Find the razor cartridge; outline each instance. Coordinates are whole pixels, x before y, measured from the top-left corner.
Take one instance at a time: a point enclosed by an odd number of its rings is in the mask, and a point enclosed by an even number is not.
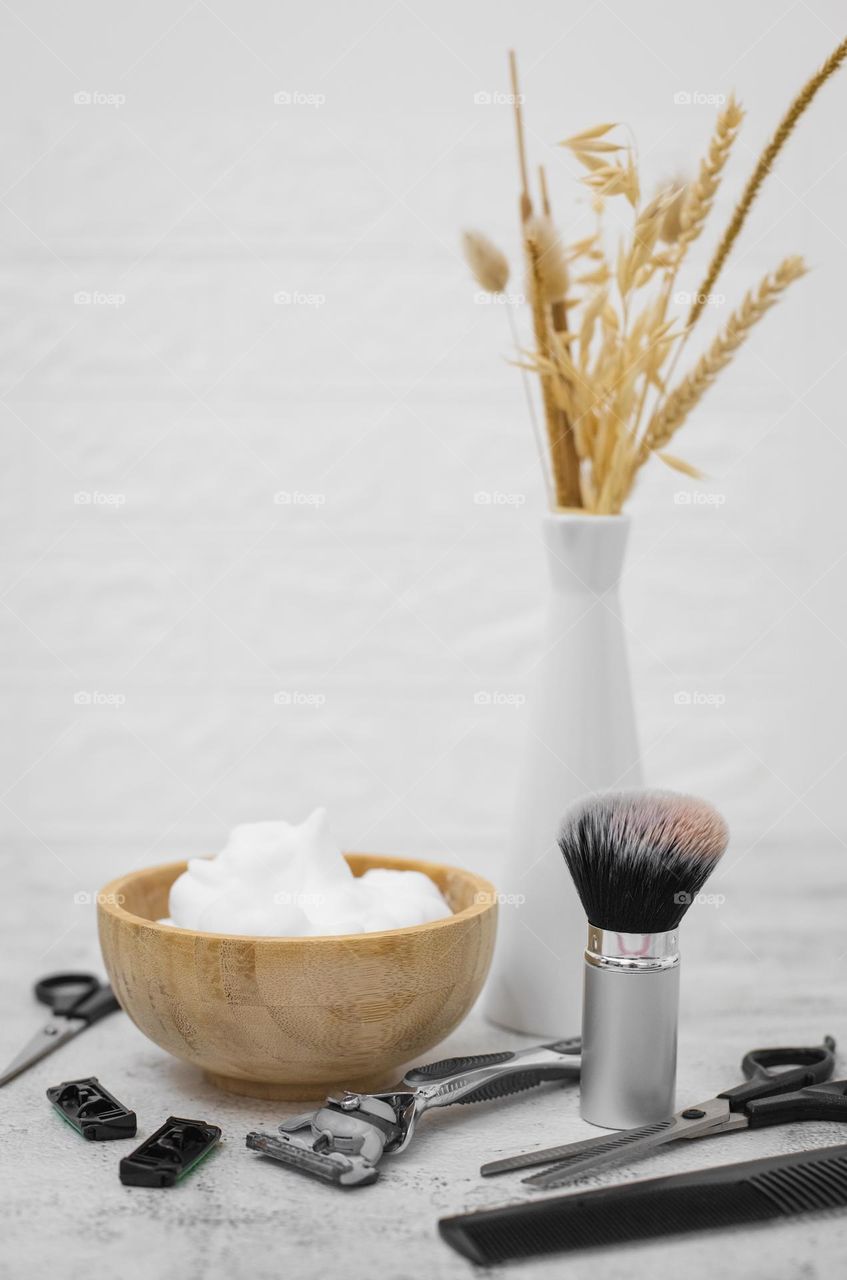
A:
[[[136,1114],[124,1106],[93,1077],[71,1081],[46,1089],[46,1096],[60,1116],[87,1140],[100,1141],[133,1138],[137,1131],[137,1121]]]
[[[306,1141],[287,1134],[270,1134],[259,1132],[249,1132],[246,1139],[247,1147],[268,1156],[301,1172],[341,1187],[364,1185],[376,1181],[379,1175],[377,1168],[358,1155],[346,1155],[330,1150],[320,1150]]]
[[[221,1140],[221,1128],[204,1122],[172,1116],[131,1154],[120,1161],[119,1176],[124,1186],[171,1187],[187,1175],[212,1149]]]
[[[400,1130],[394,1108],[387,1102],[375,1096],[346,1093],[339,1098],[330,1098],[318,1111],[298,1116],[283,1123],[278,1134],[251,1132],[246,1139],[247,1146],[302,1172],[343,1187],[367,1185],[378,1178],[377,1164],[386,1146],[399,1138]]]

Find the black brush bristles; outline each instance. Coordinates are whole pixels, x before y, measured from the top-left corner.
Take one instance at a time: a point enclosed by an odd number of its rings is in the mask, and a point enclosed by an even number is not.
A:
[[[669,792],[632,791],[599,795],[580,802],[566,814],[558,842],[591,925],[610,931],[639,934],[665,932],[677,926],[725,851],[729,834],[722,816],[708,803],[696,798]]]

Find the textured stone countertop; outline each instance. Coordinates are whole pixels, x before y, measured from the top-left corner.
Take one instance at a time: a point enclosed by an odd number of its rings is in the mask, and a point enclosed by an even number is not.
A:
[[[479,1163],[502,1153],[587,1136],[574,1087],[544,1087],[534,1093],[475,1107],[449,1109],[427,1116],[407,1153],[385,1161],[379,1184],[347,1193],[303,1178],[244,1149],[245,1131],[277,1124],[286,1106],[221,1095],[191,1067],[170,1058],[142,1036],[125,1016],[115,1014],[0,1091],[0,1176],[3,1195],[2,1276],[82,1280],[115,1272],[126,1280],[234,1277],[358,1278],[470,1277],[475,1269],[440,1241],[436,1224],[440,1216],[532,1195],[515,1178],[481,1181]],[[793,852],[757,849],[733,868],[720,911],[698,906],[686,927],[679,1083],[679,1103],[701,1101],[736,1081],[742,1051],[757,1045],[816,1042],[828,1031],[847,1044],[843,960],[847,951],[843,849],[807,854],[800,869]],[[847,1248],[847,1213],[838,1212],[776,1224],[513,1265],[503,1274],[588,1278],[601,1269],[605,1280],[630,1280],[662,1274],[803,1280],[840,1273]],[[139,1113],[139,1141],[172,1113],[206,1118],[221,1125],[225,1136],[218,1150],[181,1185],[171,1190],[124,1189],[117,1177],[118,1158],[134,1144],[87,1144],[61,1123],[43,1096],[46,1086],[91,1073]],[[37,857],[17,864],[15,892],[3,903],[2,1058],[11,1057],[43,1017],[29,990],[32,979],[58,967],[100,966],[93,917],[61,934]],[[847,1140],[836,1125],[806,1124],[686,1144],[633,1168],[596,1179],[598,1185]],[[521,1039],[487,1026],[477,1012],[428,1058],[518,1045]],[[20,910],[30,891],[39,899],[38,911]]]

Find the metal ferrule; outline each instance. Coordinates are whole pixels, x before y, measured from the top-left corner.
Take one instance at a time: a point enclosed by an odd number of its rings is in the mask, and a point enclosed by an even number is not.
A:
[[[637,971],[671,968],[679,964],[678,930],[649,934],[617,933],[588,924],[588,940],[585,952],[585,963],[596,967]]]
[[[589,925],[584,969],[583,1040],[581,1087],[581,1114],[586,1121],[605,1128],[622,1129],[658,1122],[671,1116],[675,1109],[676,1058],[679,976],[678,929],[656,934],[620,934]]]

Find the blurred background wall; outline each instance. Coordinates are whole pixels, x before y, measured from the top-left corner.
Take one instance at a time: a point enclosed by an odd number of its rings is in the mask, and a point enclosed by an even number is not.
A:
[[[222,0],[134,5],[9,1],[3,5],[0,417],[2,421],[2,833],[8,857],[37,859],[45,877],[83,895],[124,867],[218,847],[231,823],[329,806],[338,840],[348,847],[437,854],[496,876],[507,835],[545,589],[538,525],[544,497],[502,307],[480,302],[457,249],[461,227],[481,227],[517,259],[516,179],[505,53],[518,49],[533,156],[548,167],[558,219],[571,239],[588,234],[591,216],[559,139],[601,120],[626,120],[637,135],[646,187],[695,167],[717,109],[703,100],[736,89],[749,112],[711,228],[691,258],[691,287],[760,148],[794,91],[844,34],[837,0],[685,6],[654,0],[524,4],[409,0],[305,4]],[[647,779],[707,794],[729,814],[736,858],[779,841],[801,849],[844,841],[845,516],[847,207],[843,75],[823,91],[779,164],[718,287],[730,302],[788,253],[804,252],[814,271],[762,325],[675,445],[709,477],[699,486],[656,464],[645,472],[631,505],[634,532],[623,596]],[[724,316],[711,307],[699,339]]]

